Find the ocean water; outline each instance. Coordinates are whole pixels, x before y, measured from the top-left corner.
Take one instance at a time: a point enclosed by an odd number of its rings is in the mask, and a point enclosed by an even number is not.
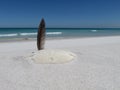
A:
[[[62,38],[70,38],[85,37],[90,37],[105,36],[111,36],[120,35],[120,28],[47,28],[46,31],[46,38],[48,39],[59,38],[57,39]],[[0,28],[0,40],[6,40],[10,39],[8,40],[19,39],[36,39],[37,35],[37,30],[39,29],[35,28]]]

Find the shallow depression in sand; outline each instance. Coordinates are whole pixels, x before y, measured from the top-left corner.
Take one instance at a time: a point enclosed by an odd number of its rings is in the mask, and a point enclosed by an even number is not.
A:
[[[40,63],[55,63],[53,64],[58,63],[66,63],[71,61],[75,59],[76,55],[73,53],[69,51],[59,50],[41,50],[39,51],[38,51],[34,53],[33,54],[31,57],[31,58],[34,62],[39,64]]]

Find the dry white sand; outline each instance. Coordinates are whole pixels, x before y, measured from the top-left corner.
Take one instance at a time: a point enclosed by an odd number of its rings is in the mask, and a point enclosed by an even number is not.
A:
[[[24,42],[0,43],[0,90],[120,90],[120,36],[115,36],[111,37],[107,37],[87,38],[78,39],[50,40],[46,41],[46,49],[58,49],[71,51],[77,55],[77,59],[71,62],[63,64],[37,64],[25,58],[32,54],[33,53],[37,51],[36,45],[36,41]]]

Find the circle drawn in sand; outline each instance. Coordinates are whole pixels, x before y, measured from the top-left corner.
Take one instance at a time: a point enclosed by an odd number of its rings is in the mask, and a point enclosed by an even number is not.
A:
[[[60,50],[41,50],[39,51],[34,53],[31,57],[31,58],[34,62],[39,64],[40,63],[44,63],[48,64],[53,63],[53,64],[58,63],[65,63],[73,60],[76,56],[74,53],[68,51]]]

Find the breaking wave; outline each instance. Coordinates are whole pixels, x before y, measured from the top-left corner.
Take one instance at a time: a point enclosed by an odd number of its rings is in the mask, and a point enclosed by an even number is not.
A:
[[[24,36],[34,36],[38,34],[36,33],[14,33],[10,34],[0,34],[0,37],[11,37]],[[61,32],[47,32],[46,35],[61,35],[63,33]]]
[[[45,34],[50,35],[59,35],[63,33],[61,32],[48,32]]]
[[[37,35],[37,33],[20,33],[21,36],[25,36],[32,35]]]
[[[18,36],[18,34],[16,33],[12,34],[0,34],[0,37],[9,37]]]
[[[90,30],[93,32],[97,32],[97,30]]]

